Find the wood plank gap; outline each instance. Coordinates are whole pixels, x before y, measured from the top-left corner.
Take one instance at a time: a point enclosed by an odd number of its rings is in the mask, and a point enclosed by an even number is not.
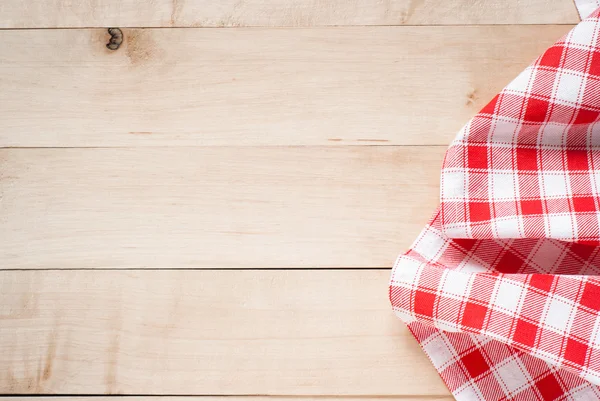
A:
[[[320,271],[324,270],[339,271],[386,271],[391,270],[392,266],[381,266],[379,267],[302,267],[298,268],[282,267],[262,268],[258,267],[244,268],[219,268],[203,267],[199,268],[177,267],[122,267],[100,268],[34,268],[30,269],[8,268],[0,268],[0,272],[37,271],[41,272],[46,271],[86,271],[90,270],[113,271],[174,271]]]
[[[302,395],[236,394],[163,394],[159,395],[153,394],[117,394],[113,395],[72,393],[74,394],[0,394],[0,398],[48,399],[72,398],[81,399],[133,400],[137,397],[146,397],[156,399],[163,399],[170,398],[183,400],[193,398],[204,399],[213,397],[230,399],[240,398],[246,401],[259,400],[271,400],[275,399],[288,400],[338,400],[342,399],[355,400],[404,400],[408,399],[415,400],[420,400],[424,399],[429,400],[438,400],[453,399],[452,395],[443,396],[421,395],[417,394],[413,395],[313,395],[310,396]]]
[[[114,28],[127,29],[148,29],[159,30],[163,29],[168,30],[184,29],[197,30],[219,30],[248,29],[270,29],[274,30],[283,29],[325,29],[348,28],[367,28],[390,27],[425,28],[438,27],[436,28],[477,27],[527,27],[564,26],[573,27],[577,24],[569,21],[562,23],[549,23],[515,24],[508,23],[496,24],[433,24],[396,24],[360,25],[356,24],[352,25],[303,26],[264,26],[258,25],[254,26],[208,27],[181,26],[175,27],[151,26],[101,26],[69,27],[40,27],[18,28],[0,28],[0,32],[5,31],[40,31],[63,30],[85,30]]]
[[[425,144],[370,144],[348,145],[333,145],[329,146],[323,145],[256,145],[244,146],[244,148],[268,148],[272,149],[283,148],[351,148],[385,147],[408,148],[448,148],[449,144],[435,144],[431,145]],[[139,147],[133,146],[0,146],[0,149],[21,149],[25,150],[32,149],[97,149],[103,150],[112,149],[139,149]],[[211,148],[215,149],[222,148],[234,148],[239,146],[219,145],[214,146],[196,145],[186,146],[186,149],[194,149]],[[174,146],[162,145],[155,148],[172,149],[182,149],[178,146]]]

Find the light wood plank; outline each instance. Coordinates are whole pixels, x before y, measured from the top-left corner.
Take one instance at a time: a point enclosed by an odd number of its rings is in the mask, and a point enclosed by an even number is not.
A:
[[[361,395],[448,395],[447,391],[428,360],[403,324],[394,317],[386,297],[390,270],[252,271],[187,271],[183,270],[127,271],[5,271],[0,273],[0,391],[6,393],[164,394]]]
[[[64,396],[66,397],[54,396],[51,398],[43,396],[9,396],[2,399],[5,401],[142,401],[146,400],[155,401],[346,401],[382,401],[382,397],[358,397],[354,396],[350,397],[338,396],[329,397],[319,396],[314,397],[306,396],[295,396],[291,397],[279,396],[95,396],[91,397],[87,396]],[[450,395],[446,396],[399,396],[385,397],[385,400],[394,401],[450,401],[455,399]]]
[[[124,30],[125,41],[117,51],[106,49],[108,35],[105,30],[42,30],[0,31],[0,147],[129,146],[409,144],[447,145],[467,120],[548,46],[570,28],[563,26],[411,27],[280,29],[178,29]]]
[[[399,251],[407,248],[426,223],[438,202],[439,172],[445,147],[367,147],[320,147],[260,148],[244,147],[101,149],[3,149],[0,154],[0,266],[14,268],[223,267],[390,267]]]
[[[572,0],[530,0],[525,2],[517,0],[496,1],[492,0],[475,1],[469,0],[440,1],[436,0],[396,0],[376,1],[354,0],[288,0],[284,2],[273,0],[222,0],[217,2],[205,0],[158,0],[142,2],[138,0],[99,0],[83,2],[74,2],[70,0],[41,0],[24,2],[20,0],[3,0],[0,4],[0,28],[106,27],[111,26],[140,27],[217,27],[252,26],[312,26],[335,25],[404,25],[523,24],[544,24],[577,23],[579,18]]]
[[[292,396],[294,397],[271,396],[261,397],[243,396],[239,397],[233,396],[200,396],[196,397],[192,396],[125,396],[112,395],[107,397],[99,396],[88,397],[84,396],[54,397],[51,398],[42,396],[31,396],[21,397],[17,396],[11,397],[6,397],[1,401],[141,401],[145,400],[156,401],[347,401],[381,401],[381,397],[346,397],[342,396],[338,397],[325,397],[321,396],[313,397]],[[385,397],[386,400],[395,401],[450,401],[455,399],[450,395],[446,396],[407,396]]]

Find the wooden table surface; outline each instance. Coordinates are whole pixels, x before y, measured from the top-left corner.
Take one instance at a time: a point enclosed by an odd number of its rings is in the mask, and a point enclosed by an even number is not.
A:
[[[350,398],[361,401],[384,397],[397,400],[451,400],[449,393],[402,323],[393,316],[387,301],[389,270],[397,254],[409,247],[438,202],[438,174],[445,148],[462,125],[541,52],[580,20],[571,0],[282,0],[150,0],[39,1],[1,0],[0,13],[0,393],[16,395],[6,400],[25,400],[24,394],[63,395],[52,401],[119,400],[118,395],[138,395],[127,400],[202,401],[266,401]],[[108,50],[109,27],[119,27],[123,35],[113,33],[116,50]]]

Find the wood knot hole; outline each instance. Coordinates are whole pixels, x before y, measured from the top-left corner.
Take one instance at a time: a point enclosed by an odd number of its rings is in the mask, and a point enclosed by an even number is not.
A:
[[[123,34],[120,28],[109,28],[108,31],[109,35],[111,36],[108,43],[106,45],[107,48],[114,51],[118,49],[122,43],[123,41]]]

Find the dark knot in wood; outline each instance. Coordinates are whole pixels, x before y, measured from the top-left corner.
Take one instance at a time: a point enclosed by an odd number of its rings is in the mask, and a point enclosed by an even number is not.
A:
[[[107,48],[111,50],[116,50],[119,48],[123,41],[123,34],[120,28],[110,28],[109,27],[108,32],[111,36],[108,43],[106,45]]]

